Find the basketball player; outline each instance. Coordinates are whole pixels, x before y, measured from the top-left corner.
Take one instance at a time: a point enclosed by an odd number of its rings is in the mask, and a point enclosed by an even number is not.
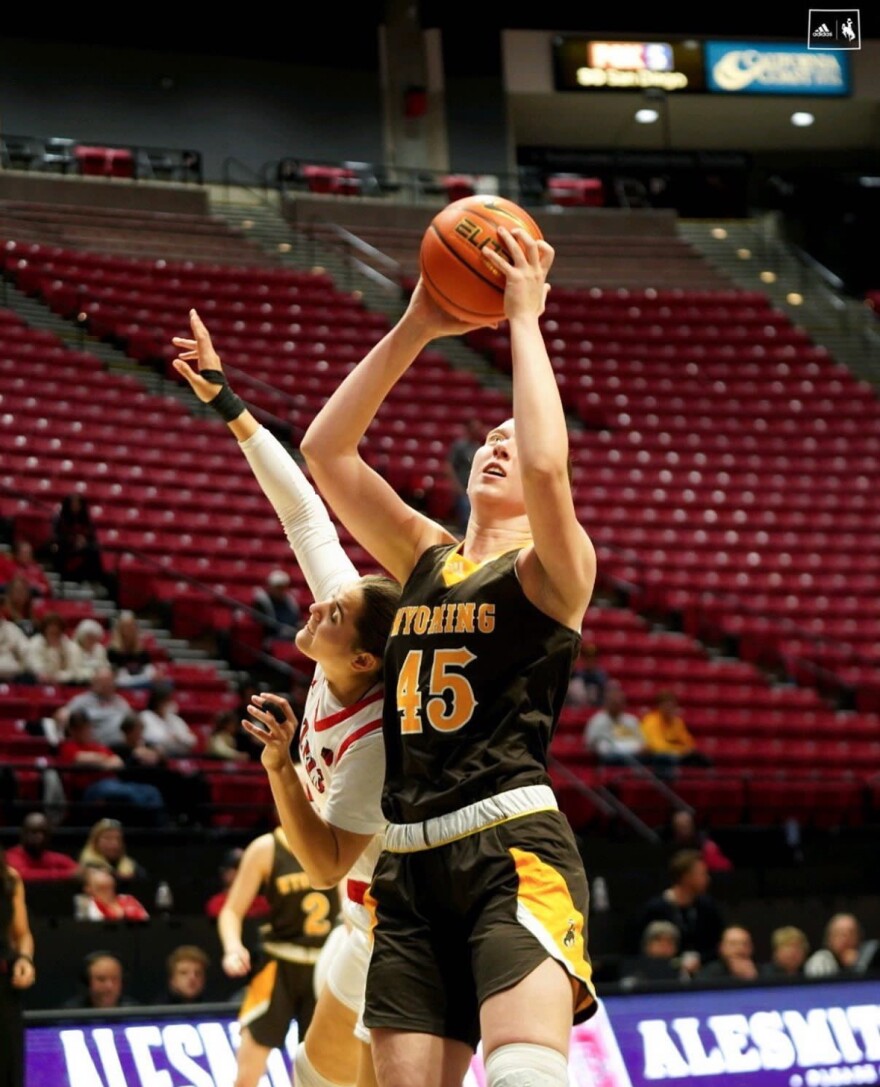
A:
[[[317,485],[350,532],[404,587],[386,652],[384,727],[387,765],[383,804],[389,823],[368,899],[375,913],[374,944],[368,976],[365,1022],[370,1029],[376,1073],[382,1087],[458,1087],[480,1037],[489,1087],[565,1087],[571,1026],[597,1009],[585,932],[588,896],[586,875],[568,823],[558,809],[546,769],[547,750],[564,699],[595,580],[595,549],[576,517],[568,472],[566,419],[540,328],[554,251],[546,242],[499,228],[507,256],[484,250],[485,257],[505,278],[504,304],[512,342],[513,416],[491,430],[474,458],[468,488],[472,509],[463,542],[406,504],[359,456],[359,442],[392,386],[433,339],[468,328],[440,312],[419,282],[403,317],[347,376],[312,422],[301,446]]]
[[[308,780],[305,789],[288,751],[298,724],[286,699],[271,694],[254,696],[249,711],[255,720],[242,722],[252,735],[266,743],[269,723],[284,730],[283,742],[267,745],[262,758],[288,844],[315,888],[330,888],[345,880],[343,907],[348,937],[332,960],[307,1033],[294,1058],[297,1087],[335,1087],[356,1082],[361,1087],[374,1083],[368,1033],[359,1019],[363,1006],[365,979],[370,950],[369,917],[363,901],[380,848],[385,819],[380,806],[385,760],[382,732],[382,666],[385,645],[401,587],[386,577],[360,577],[342,548],[327,510],[293,459],[230,390],[207,330],[194,310],[190,313],[193,338],[174,338],[174,345],[183,351],[173,364],[203,402],[210,403],[228,424],[281,523],[314,598],[306,625],[297,632],[296,645],[316,663],[299,732],[299,755]],[[282,717],[280,726],[268,709],[273,705]]]
[[[323,945],[332,931],[340,906],[338,890],[315,890],[287,843],[282,827],[258,837],[246,847],[225,902],[218,916],[218,932],[223,949],[222,967],[229,977],[243,977],[252,971],[250,952],[241,939],[244,919],[257,894],[263,890],[271,908],[268,922],[259,929],[262,963],[250,981],[239,1012],[241,1032],[235,1087],[255,1087],[263,1075],[272,1049],[283,1047],[292,1019],[296,1018],[300,1039],[307,1033],[315,1007],[314,971]]]

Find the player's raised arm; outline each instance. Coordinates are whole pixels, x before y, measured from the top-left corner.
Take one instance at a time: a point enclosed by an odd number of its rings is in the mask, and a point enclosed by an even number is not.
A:
[[[175,369],[186,379],[200,400],[213,406],[236,438],[263,492],[272,504],[315,601],[327,600],[342,584],[358,579],[358,573],[341,546],[336,529],[324,505],[299,467],[275,437],[255,419],[244,403],[230,389],[221,361],[205,325],[194,310],[190,314],[192,338],[174,337],[173,343],[182,353],[174,362]]]
[[[508,258],[488,248],[485,256],[506,276],[505,309],[510,328],[513,375],[514,426],[527,515],[535,549],[524,557],[526,568],[537,560],[536,605],[562,623],[579,630],[593,590],[596,571],[595,553],[588,535],[577,520],[568,470],[569,447],[566,421],[556,381],[539,323],[549,289],[546,280],[555,255],[551,246],[520,229],[511,232],[500,226],[498,232],[508,251]]]
[[[421,553],[432,544],[454,542],[454,538],[447,530],[408,505],[379,474],[364,461],[359,452],[359,444],[389,392],[429,342],[439,337],[459,334],[472,327],[445,315],[432,301],[420,281],[402,318],[345,378],[309,426],[300,448],[318,487],[341,522],[380,565],[400,581],[405,581]]]

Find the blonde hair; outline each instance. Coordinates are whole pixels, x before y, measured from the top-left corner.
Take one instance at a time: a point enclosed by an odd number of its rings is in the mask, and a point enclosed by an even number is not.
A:
[[[777,950],[781,947],[790,944],[799,944],[805,952],[809,952],[810,948],[809,940],[804,932],[800,929],[794,926],[784,926],[774,930],[771,936],[771,942],[773,950]]]
[[[126,853],[124,839],[124,832],[121,824],[117,819],[105,818],[95,823],[79,856],[79,863],[82,868],[89,866],[100,867],[111,870],[116,877],[131,878],[136,874],[137,870],[135,863]],[[97,841],[100,835],[107,830],[118,830],[123,836],[123,854],[115,865],[111,865],[106,858],[97,848]]]

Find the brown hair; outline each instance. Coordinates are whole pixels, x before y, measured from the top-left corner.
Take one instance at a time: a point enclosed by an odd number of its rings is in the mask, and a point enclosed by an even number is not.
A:
[[[210,958],[204,950],[196,945],[180,945],[171,952],[166,960],[167,974],[171,975],[178,964],[187,961],[197,961],[206,972],[210,964]]]
[[[697,862],[702,862],[703,858],[701,852],[697,850],[684,849],[674,854],[669,863],[668,871],[673,884],[679,883],[691,870]]]
[[[382,575],[369,575],[361,578],[359,582],[363,596],[363,605],[355,621],[359,649],[372,654],[381,661],[384,656],[385,648],[400,598],[401,588],[400,583]]]

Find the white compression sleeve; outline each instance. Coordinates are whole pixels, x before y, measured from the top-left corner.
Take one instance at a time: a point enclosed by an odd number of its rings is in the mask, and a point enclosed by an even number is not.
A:
[[[342,584],[358,579],[359,574],[343,550],[335,527],[322,501],[295,461],[271,433],[262,425],[255,434],[239,444],[262,490],[273,506],[315,601],[327,600]]]
[[[565,1057],[556,1050],[537,1045],[513,1043],[499,1047],[490,1054],[485,1064],[487,1087],[569,1087],[568,1063]]]

